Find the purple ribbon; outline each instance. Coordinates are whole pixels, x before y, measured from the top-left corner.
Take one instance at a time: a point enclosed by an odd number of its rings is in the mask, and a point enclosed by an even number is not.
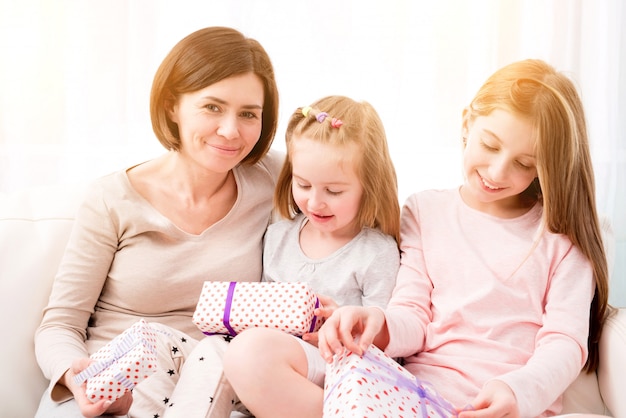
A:
[[[309,333],[312,333],[314,331],[317,319],[317,316],[315,315],[314,314],[311,323],[311,325],[309,331]],[[319,304],[319,300],[316,296],[315,309],[316,309],[319,307],[320,303]]]
[[[125,374],[121,372],[117,372],[114,376],[115,378],[121,385],[130,390],[134,389],[135,385],[135,383],[131,380],[127,378]]]
[[[236,283],[235,281],[230,282],[226,297],[224,312],[224,316],[223,323],[229,332],[231,336],[236,336],[237,332],[231,327],[229,322],[230,320],[230,313],[232,305]]]
[[[149,348],[153,352],[155,352],[155,347],[143,338],[141,327],[149,326],[145,322],[140,321],[124,332],[116,337],[108,344],[111,351],[109,355],[101,360],[93,363],[74,377],[75,383],[79,384],[97,375],[109,367],[122,358],[137,346],[142,344]]]
[[[396,368],[391,366],[378,357],[372,354],[369,349],[363,354],[362,358],[368,360],[388,373],[389,377],[372,369],[366,369],[362,367],[351,368],[349,373],[344,373],[341,377],[330,389],[326,395],[324,401],[325,403],[329,399],[335,389],[343,380],[351,375],[355,372],[377,379],[391,386],[395,386],[411,393],[415,393],[422,399],[426,401],[439,416],[444,417],[457,417],[458,415],[456,408],[437,393],[431,385],[416,378],[409,378],[400,373]],[[430,418],[426,407],[420,408],[422,418]]]

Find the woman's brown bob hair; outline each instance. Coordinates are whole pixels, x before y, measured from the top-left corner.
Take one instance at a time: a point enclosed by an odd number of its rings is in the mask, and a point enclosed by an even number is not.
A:
[[[166,149],[179,151],[181,144],[178,125],[169,118],[167,108],[182,94],[194,92],[227,78],[252,72],[261,79],[264,87],[264,99],[262,115],[262,128],[259,140],[249,154],[241,162],[245,164],[254,164],[269,151],[277,129],[278,109],[278,94],[273,67],[268,55],[262,46],[256,41],[231,28],[223,27],[208,27],[192,33],[178,42],[165,58],[156,72],[152,86],[150,100],[150,113],[153,129],[158,139]]]

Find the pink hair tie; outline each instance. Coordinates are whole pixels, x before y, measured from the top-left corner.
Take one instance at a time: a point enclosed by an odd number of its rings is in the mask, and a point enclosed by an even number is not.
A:
[[[317,121],[320,123],[324,122],[324,121],[329,115],[325,112],[320,112],[316,117]]]
[[[331,123],[331,127],[336,128],[338,128],[342,126],[343,125],[343,121],[339,119],[335,118],[332,118]]]

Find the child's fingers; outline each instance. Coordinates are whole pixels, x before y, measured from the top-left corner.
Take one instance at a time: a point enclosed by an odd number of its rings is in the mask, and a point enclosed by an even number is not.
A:
[[[318,333],[318,347],[325,360],[330,363],[334,355],[342,352],[345,345],[350,345],[352,341],[352,337],[351,332],[345,332],[345,329],[351,330],[351,314],[350,308],[345,307],[336,310],[330,317],[326,319]]]
[[[318,346],[320,352],[327,362],[331,362],[334,354],[340,354],[345,348],[357,354],[362,355],[371,344],[381,328],[384,317],[382,311],[378,310],[371,311],[363,307],[346,306],[337,309],[325,322],[319,332],[318,341]]]
[[[363,316],[361,317],[362,331],[359,341],[359,345],[362,352],[365,352],[373,342],[382,329],[384,322],[384,314],[381,309],[375,308],[371,309],[363,308]]]
[[[327,296],[323,295],[317,295],[320,302],[321,306],[315,309],[314,314],[319,317],[326,318],[330,317],[333,313],[338,307],[337,303],[331,298]]]
[[[313,345],[318,346],[318,339],[319,341],[318,333],[316,332],[312,333],[306,333],[302,335],[302,340],[307,342]]]
[[[326,362],[331,363],[334,354],[337,346],[338,340],[336,330],[332,321],[327,320],[322,327],[318,333],[318,348],[322,356]]]
[[[338,304],[331,297],[324,295],[317,295],[319,300],[322,307],[330,308],[334,310],[338,307]]]
[[[338,337],[346,349],[360,355],[364,352],[360,342],[364,339],[360,332],[358,325],[361,321],[354,311],[349,313],[351,314],[343,318],[338,327]]]
[[[314,315],[318,317],[325,318],[326,318],[330,317],[333,313],[335,309],[336,308],[325,307],[321,307],[323,308],[316,308],[314,311]]]

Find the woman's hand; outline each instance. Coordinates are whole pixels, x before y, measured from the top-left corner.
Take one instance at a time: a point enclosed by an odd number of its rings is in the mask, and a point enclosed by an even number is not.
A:
[[[87,398],[86,391],[86,381],[79,384],[74,383],[74,376],[78,374],[88,367],[91,362],[90,358],[81,358],[74,361],[71,368],[62,377],[61,381],[72,393],[77,403],[82,415],[87,418],[97,417],[104,414],[119,415],[123,415],[127,414],[132,403],[132,392],[127,392],[115,402],[107,400],[100,400],[94,403]]]
[[[353,352],[360,355],[367,350],[367,349],[376,338],[383,341],[382,345],[386,346],[388,342],[388,337],[384,314],[381,309],[374,307],[343,306],[336,309],[333,313],[325,322],[318,333],[318,347],[321,354],[328,363],[332,362],[333,354],[340,354],[344,347]]]
[[[515,395],[511,388],[503,382],[498,380],[492,380],[487,383],[479,393],[472,403],[474,409],[460,412],[458,416],[460,418],[519,418],[520,416]]]

